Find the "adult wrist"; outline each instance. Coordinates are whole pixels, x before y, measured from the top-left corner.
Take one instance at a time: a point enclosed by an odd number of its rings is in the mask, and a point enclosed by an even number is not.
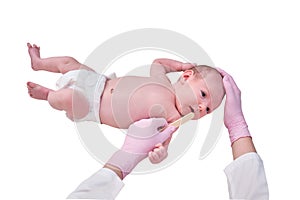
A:
[[[236,119],[235,121],[230,123],[231,124],[227,126],[231,143],[232,144],[237,140],[240,138],[245,137],[251,137],[248,127],[248,126],[243,116],[239,116],[241,117],[236,117]]]
[[[122,170],[116,166],[112,165],[108,163],[107,163],[102,167],[105,168],[110,169],[112,171],[122,180],[123,180],[123,177]]]
[[[112,157],[107,161],[107,165],[112,166],[119,169],[122,173],[121,177],[120,175],[119,177],[122,179],[123,179],[134,169],[137,164],[145,158],[147,157],[147,154],[139,154],[127,152],[122,150],[118,150],[118,151],[114,153]]]

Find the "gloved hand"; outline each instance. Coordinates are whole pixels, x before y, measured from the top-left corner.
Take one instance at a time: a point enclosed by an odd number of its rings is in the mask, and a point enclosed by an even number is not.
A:
[[[152,118],[150,119],[143,119],[133,124],[129,127],[128,132],[123,145],[121,149],[114,154],[107,163],[107,164],[118,167],[123,173],[123,178],[129,174],[138,163],[148,156],[148,152],[152,150],[157,143],[162,143],[169,138],[172,133],[177,129],[172,126],[168,126],[164,131],[160,132],[157,130],[161,127],[167,126],[166,120],[162,118]]]
[[[223,70],[218,68],[216,69],[220,72],[223,77],[223,82],[226,94],[225,108],[224,115],[224,123],[229,132],[230,139],[232,144],[237,140],[240,138],[245,137],[251,137],[249,130],[242,111],[241,104],[241,92],[240,90],[231,76]]]

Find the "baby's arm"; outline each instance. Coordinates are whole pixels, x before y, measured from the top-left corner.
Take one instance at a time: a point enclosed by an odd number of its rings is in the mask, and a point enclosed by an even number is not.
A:
[[[170,72],[172,72],[183,71],[191,68],[195,66],[195,64],[189,63],[183,63],[179,61],[174,60],[170,59],[162,58],[161,59],[157,59],[153,61],[150,72],[151,76],[159,76],[164,75]]]
[[[174,72],[184,71],[193,67],[195,67],[195,64],[189,63],[183,63],[179,61],[173,60],[171,59],[162,58],[154,60],[151,66],[150,75],[156,77],[161,77],[164,79],[168,79],[166,75],[167,73]],[[167,156],[169,152],[167,152],[169,144],[171,140],[171,137],[162,144],[157,144],[154,149],[150,152],[149,151],[148,157],[151,163],[155,164],[159,163],[164,160]]]

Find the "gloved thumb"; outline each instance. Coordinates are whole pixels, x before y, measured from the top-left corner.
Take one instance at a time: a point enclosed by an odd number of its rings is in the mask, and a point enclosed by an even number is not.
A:
[[[163,131],[158,133],[156,136],[158,141],[157,143],[162,143],[166,141],[171,135],[172,133],[176,131],[176,127],[172,126],[167,126]]]

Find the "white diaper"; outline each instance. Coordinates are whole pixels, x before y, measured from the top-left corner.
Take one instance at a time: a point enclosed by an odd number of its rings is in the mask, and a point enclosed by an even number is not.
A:
[[[92,71],[82,69],[80,70],[76,70],[70,71],[66,73],[57,81],[56,85],[58,89],[67,88],[71,88],[77,91],[78,91],[85,96],[84,97],[88,100],[89,104],[89,112],[84,118],[73,120],[78,122],[81,121],[88,121],[101,122],[99,114],[101,98],[107,78],[106,76],[97,73]],[[72,108],[75,109],[77,108]]]

